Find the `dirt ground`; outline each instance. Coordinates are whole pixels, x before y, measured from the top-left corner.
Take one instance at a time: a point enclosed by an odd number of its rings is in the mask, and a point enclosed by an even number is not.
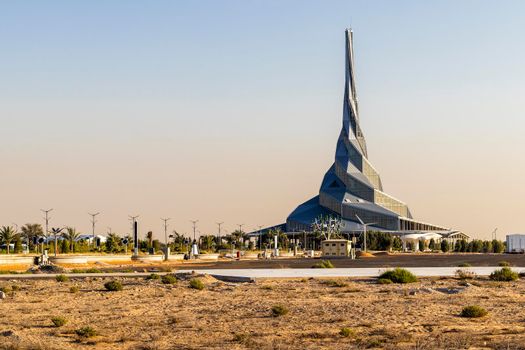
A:
[[[404,285],[379,285],[374,279],[360,280],[340,279],[335,280],[317,279],[293,280],[266,280],[261,282],[236,284],[220,282],[209,276],[200,277],[205,283],[205,290],[190,289],[188,280],[180,280],[174,285],[166,285],[157,280],[148,280],[136,278],[120,279],[124,287],[122,291],[113,292],[105,291],[103,285],[112,278],[87,278],[62,282],[51,280],[18,280],[13,275],[13,280],[0,282],[0,287],[8,289],[6,300],[0,300],[0,349],[362,349],[368,348],[391,349],[525,349],[525,280],[514,282],[493,282],[486,279],[477,279],[468,283],[457,279],[423,279],[416,283]],[[488,315],[478,319],[467,319],[458,316],[463,307],[474,304],[488,309]],[[98,335],[88,338],[80,338],[74,331],[87,326],[92,327]],[[288,313],[278,317],[272,316],[271,308],[279,304],[288,309]],[[56,316],[66,317],[68,324],[54,328],[51,318]],[[347,337],[338,334],[344,327],[349,328]],[[75,293],[69,291],[74,285],[80,290]]]

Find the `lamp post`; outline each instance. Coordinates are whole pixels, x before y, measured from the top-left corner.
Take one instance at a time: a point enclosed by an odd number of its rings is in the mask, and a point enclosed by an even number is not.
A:
[[[168,224],[166,223],[172,218],[161,218],[162,221],[164,221],[164,225],[165,241],[165,260],[168,261],[169,255],[168,241],[167,228]]]
[[[95,235],[95,225],[97,221],[95,219],[96,216],[100,214],[99,212],[95,213],[88,213],[92,218],[91,217],[92,229],[92,234],[93,246],[94,248],[96,244]]]
[[[193,242],[191,246],[191,252],[190,256],[195,256],[193,255],[198,254],[198,249],[196,249],[196,224],[200,221],[198,220],[190,220],[193,226]]]
[[[377,223],[367,223],[365,224],[357,214],[355,215],[363,227],[364,245],[364,252],[368,251],[367,250],[366,244],[367,234],[367,227],[373,225]]]
[[[215,223],[218,225],[218,241],[217,243],[220,247],[221,241],[221,227],[224,222],[219,222]]]
[[[46,242],[48,237],[49,231],[49,211],[50,213],[53,209],[53,208],[45,210],[43,209],[40,210],[45,214],[45,228],[46,228],[45,232]],[[42,254],[44,253],[43,244],[42,242]]]

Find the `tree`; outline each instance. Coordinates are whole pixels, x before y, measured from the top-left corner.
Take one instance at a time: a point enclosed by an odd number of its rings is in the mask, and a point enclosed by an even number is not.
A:
[[[62,237],[70,243],[70,251],[74,252],[75,251],[75,247],[74,245],[77,239],[78,240],[80,233],[77,232],[75,228],[71,227],[67,227],[66,230],[66,232],[62,233]]]
[[[425,241],[423,240],[419,240],[419,249],[421,252],[425,251]]]
[[[216,237],[213,235],[206,235],[201,237],[202,245],[204,250],[209,250],[211,251],[215,245],[215,243]]]
[[[393,240],[392,247],[395,250],[401,250],[403,245],[402,246],[402,241],[399,236],[395,236]]]
[[[436,243],[434,239],[432,239],[434,238],[430,239],[429,244],[429,249],[433,251],[436,249]]]
[[[505,247],[503,243],[501,241],[497,240],[493,240],[492,242],[493,252],[496,253],[502,253],[504,251]]]
[[[33,240],[35,237],[43,236],[43,229],[41,225],[39,224],[30,224],[28,223],[21,227],[21,236],[26,240],[26,244],[29,244],[28,249],[30,249],[34,247]]]
[[[461,252],[461,242],[458,240],[456,240],[454,246],[454,251],[457,252]]]
[[[441,251],[444,252],[448,252],[450,250],[449,243],[446,239],[442,239],[441,244]]]
[[[10,245],[12,241],[16,240],[16,239],[18,235],[16,231],[13,227],[9,226],[3,226],[0,230],[0,241],[2,244],[6,244],[7,248],[7,254],[11,253],[10,252]]]
[[[235,230],[230,234],[231,244],[232,244],[237,247],[240,248],[240,244],[241,240],[245,235],[245,234],[243,231],[239,230]]]
[[[148,243],[147,248],[149,249],[153,247],[153,243],[152,245],[153,239],[153,233],[152,231],[148,231],[147,234],[147,241]]]
[[[21,253],[23,248],[22,246],[22,242],[20,234],[17,234],[15,239],[14,242],[14,253],[17,254],[17,253]]]
[[[113,252],[118,251],[121,244],[121,239],[117,234],[113,233],[109,233],[106,240],[105,247],[107,252]]]
[[[492,242],[490,241],[484,241],[483,244],[483,252],[486,253],[491,253],[493,251]]]
[[[461,239],[460,242],[460,251],[463,252],[467,252],[468,244],[466,240],[465,239]]]

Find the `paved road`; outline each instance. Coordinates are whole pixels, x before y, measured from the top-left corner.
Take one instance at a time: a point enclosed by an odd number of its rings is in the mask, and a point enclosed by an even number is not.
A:
[[[376,277],[387,268],[343,268],[321,269],[288,269],[219,269],[207,270],[203,269],[197,270],[193,270],[197,273],[207,273],[219,276],[242,277],[255,279],[266,278],[284,278],[335,277]],[[461,268],[455,267],[411,267],[406,269],[410,271],[419,277],[454,276],[456,271]],[[473,272],[480,276],[487,276],[495,270],[502,267],[470,267],[460,269],[468,270]],[[525,267],[511,267],[515,272],[525,272]],[[192,270],[185,270],[186,273]]]
[[[376,277],[387,268],[343,268],[321,269],[292,269],[284,268],[282,269],[211,269],[177,270],[178,273],[188,273],[193,271],[197,273],[206,273],[226,280],[247,281],[255,279],[303,278],[325,278],[348,277]],[[429,277],[454,276],[459,267],[411,267],[407,269],[419,277]],[[95,273],[65,274],[72,278],[121,277],[134,278],[147,276],[151,273],[140,272],[142,273]],[[0,280],[4,279],[37,279],[54,278],[57,274],[18,274],[16,275],[0,275]],[[461,268],[462,269],[471,271],[480,276],[487,276],[495,270],[502,267],[492,266],[494,267],[475,267]],[[511,267],[515,272],[525,272],[525,267]],[[165,274],[160,271],[159,274]]]

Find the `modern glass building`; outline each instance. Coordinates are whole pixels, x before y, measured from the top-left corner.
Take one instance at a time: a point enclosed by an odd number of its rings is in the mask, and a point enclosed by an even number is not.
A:
[[[336,216],[342,219],[344,232],[361,231],[360,219],[365,223],[375,223],[369,227],[376,230],[405,232],[416,231],[451,231],[447,228],[415,220],[406,204],[385,192],[379,174],[369,161],[365,138],[360,125],[359,111],[354,70],[353,32],[348,28],[345,32],[346,49],[345,74],[345,86],[343,106],[343,119],[342,128],[337,141],[335,160],[324,176],[318,195],[297,207],[288,217],[286,223],[286,232],[312,231],[312,223],[321,216]]]

